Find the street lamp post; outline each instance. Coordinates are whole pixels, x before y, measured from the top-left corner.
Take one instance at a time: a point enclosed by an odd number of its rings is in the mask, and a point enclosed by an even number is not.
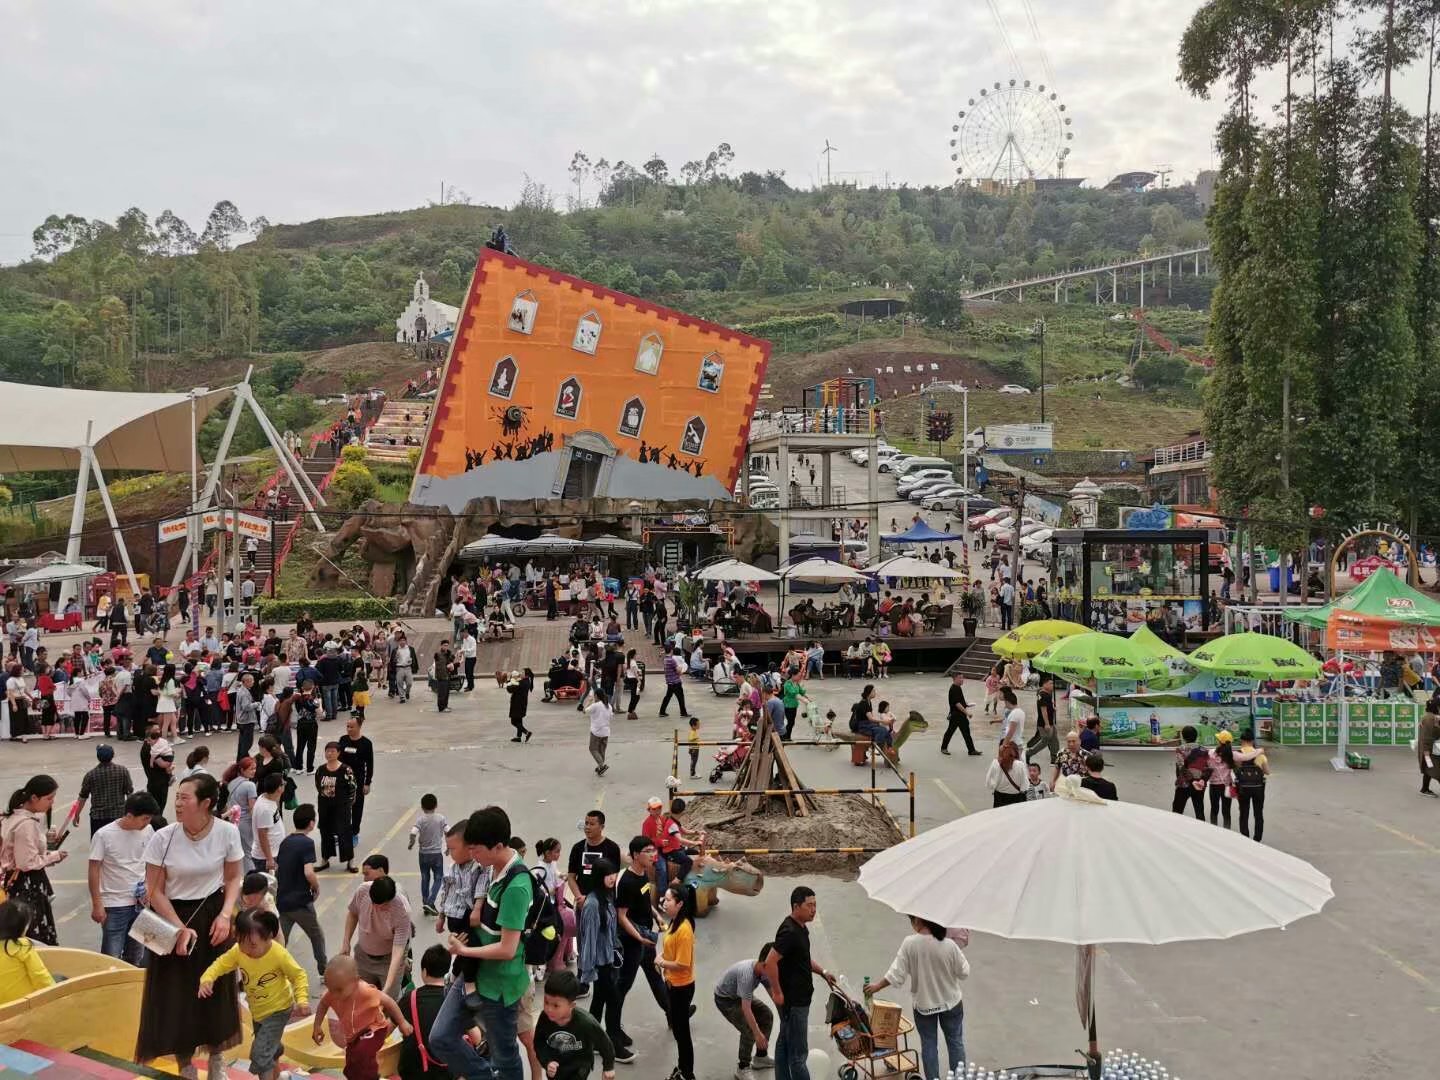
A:
[[[1038,335],[1039,345],[1040,371],[1040,422],[1045,424],[1045,342],[1046,324],[1044,318],[1036,319],[1035,330]]]

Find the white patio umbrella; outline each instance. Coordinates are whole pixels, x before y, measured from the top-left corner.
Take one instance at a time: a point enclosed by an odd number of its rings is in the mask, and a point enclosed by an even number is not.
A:
[[[643,550],[643,545],[638,542],[607,534],[581,542],[585,553],[611,555],[625,555],[638,553]]]
[[[525,554],[548,555],[565,554],[581,550],[583,546],[580,541],[570,538],[563,537],[553,534],[546,533],[528,541],[524,541],[521,545],[521,549]]]
[[[516,553],[524,549],[526,542],[496,535],[488,535],[463,546],[457,557],[465,561],[487,561],[492,558]]]
[[[943,563],[937,564],[911,556],[897,556],[879,562],[864,568],[864,573],[885,578],[947,580],[960,579],[966,577],[963,572],[951,569]]]
[[[839,562],[821,557],[813,557],[795,562],[781,569],[780,576],[786,580],[804,581],[816,584],[838,585],[850,582],[868,583],[867,575],[863,572]]]
[[[753,582],[772,582],[780,580],[779,575],[733,558],[723,560],[707,565],[694,576],[701,580]]]
[[[47,564],[11,579],[10,585],[35,585],[78,580],[96,576],[105,572],[101,569],[92,565],[61,562]]]
[[[1056,789],[1060,797],[974,813],[902,843],[870,859],[858,877],[867,894],[900,912],[916,915],[948,927],[964,927],[1009,938],[1060,942],[1077,945],[1077,1003],[1090,1037],[1090,1074],[1098,1077],[1100,1062],[1092,991],[1094,947],[1106,943],[1157,943],[1222,939],[1288,924],[1319,911],[1334,895],[1328,878],[1304,861],[1230,831],[1139,804],[1103,801],[1079,786],[1079,777],[1066,777]]]

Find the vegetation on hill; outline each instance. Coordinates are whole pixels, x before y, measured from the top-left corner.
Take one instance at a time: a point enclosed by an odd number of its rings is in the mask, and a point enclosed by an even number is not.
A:
[[[305,350],[389,337],[418,272],[425,272],[436,298],[458,303],[485,239],[502,219],[522,255],[625,291],[730,323],[759,321],[884,288],[915,285],[920,312],[943,324],[958,288],[1199,242],[1204,234],[1192,191],[1184,187],[1140,195],[1081,190],[1008,198],[967,190],[835,186],[806,191],[792,189],[778,174],[726,176],[724,154],[708,169],[684,169],[678,183],[657,158],[640,170],[587,163],[567,210],[542,185],[527,183],[516,206],[507,211],[459,205],[273,227],[261,217],[249,222],[229,201],[218,202],[199,234],[168,209],[154,218],[135,207],[111,222],[54,214],[34,230],[37,259],[0,271],[0,378],[112,389],[155,387],[186,360]]]

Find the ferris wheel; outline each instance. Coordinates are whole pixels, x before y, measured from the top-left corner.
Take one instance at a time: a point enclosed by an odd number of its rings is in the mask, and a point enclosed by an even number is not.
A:
[[[990,180],[1009,186],[1045,175],[1063,176],[1073,134],[1069,130],[1071,122],[1057,93],[1041,85],[1011,78],[1008,85],[996,82],[968,101],[967,108],[958,113],[959,122],[952,125],[951,161],[956,163],[955,173],[960,180]]]

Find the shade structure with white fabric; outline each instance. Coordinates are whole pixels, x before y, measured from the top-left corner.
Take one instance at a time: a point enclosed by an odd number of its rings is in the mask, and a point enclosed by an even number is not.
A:
[[[866,574],[854,568],[838,562],[820,557],[813,557],[789,564],[780,571],[780,576],[788,581],[800,581],[823,585],[841,585],[847,583],[867,583],[868,579]]]
[[[191,469],[191,395],[182,393],[143,393],[95,391],[0,382],[0,401],[4,401],[6,421],[0,434],[0,473],[15,471],[72,471],[80,468],[81,446],[92,445],[97,463],[106,470],[118,469],[187,472]],[[234,395],[234,387],[216,389],[193,398],[197,425]]]
[[[703,567],[695,576],[699,580],[754,582],[771,582],[781,580],[779,575],[759,567],[732,558],[721,560]]]
[[[938,564],[911,556],[897,556],[874,564],[863,569],[866,574],[885,578],[920,580],[951,580],[965,578],[965,573],[953,570],[942,563]]]
[[[12,579],[8,584],[23,586],[82,580],[105,573],[101,567],[85,564],[76,564],[65,562],[53,562],[26,572]]]

